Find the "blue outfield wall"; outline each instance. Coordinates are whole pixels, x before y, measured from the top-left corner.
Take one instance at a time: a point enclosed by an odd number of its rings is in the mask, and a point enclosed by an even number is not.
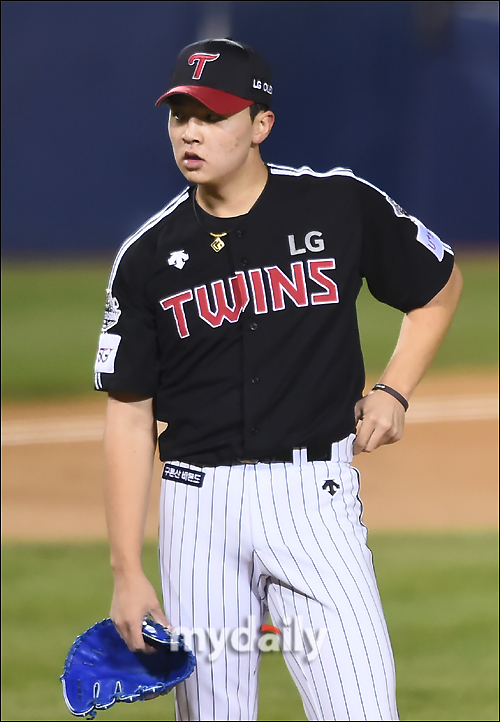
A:
[[[497,242],[498,230],[498,3],[352,2],[244,2],[118,2],[23,2],[2,2],[2,244],[5,255],[114,251],[123,239],[183,187],[183,179],[172,161],[166,129],[166,110],[153,107],[156,99],[165,91],[177,52],[186,44],[207,35],[228,35],[253,45],[268,58],[274,69],[276,126],[262,150],[266,161],[292,165],[309,165],[320,172],[342,164],[380,187],[449,242]]]

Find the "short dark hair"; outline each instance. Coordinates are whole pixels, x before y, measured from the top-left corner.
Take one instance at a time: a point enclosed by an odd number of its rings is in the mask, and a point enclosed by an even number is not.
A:
[[[249,106],[251,120],[254,121],[258,113],[260,112],[269,110],[269,106],[263,103],[259,103],[257,102]]]

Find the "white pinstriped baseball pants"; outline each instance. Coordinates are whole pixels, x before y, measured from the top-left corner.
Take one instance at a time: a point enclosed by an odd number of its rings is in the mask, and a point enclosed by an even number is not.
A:
[[[206,475],[201,489],[171,480],[163,482],[160,515],[160,561],[166,615],[175,627],[199,631],[186,640],[193,645],[198,665],[190,678],[176,689],[177,720],[257,720],[259,650],[258,645],[259,629],[270,611],[274,625],[281,630],[286,663],[300,692],[308,720],[397,720],[394,662],[361,516],[358,471],[351,466],[353,436],[333,445],[332,461],[307,462],[306,450],[294,450],[294,463],[252,464],[202,469]],[[296,634],[292,644],[285,645],[286,633],[295,623],[295,631],[306,627],[318,636],[319,653],[311,654],[310,636]],[[248,628],[250,619],[257,620],[256,638],[242,650],[236,643],[246,639],[233,630]],[[205,629],[222,641],[219,652],[202,635]],[[200,469],[177,462],[170,462],[189,469]],[[323,486],[328,479],[337,485]]]

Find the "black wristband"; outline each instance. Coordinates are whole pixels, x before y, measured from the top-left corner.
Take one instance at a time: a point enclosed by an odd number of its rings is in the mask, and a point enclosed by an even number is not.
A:
[[[382,390],[391,395],[401,403],[404,408],[405,412],[408,410],[409,406],[408,402],[399,392],[392,388],[384,384],[376,383],[372,389],[372,391],[377,390]]]

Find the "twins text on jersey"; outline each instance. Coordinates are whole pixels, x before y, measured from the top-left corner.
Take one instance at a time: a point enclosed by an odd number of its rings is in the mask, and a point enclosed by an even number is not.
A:
[[[159,301],[164,311],[172,310],[180,338],[185,338],[190,335],[185,310],[185,304],[195,301],[199,317],[213,328],[220,327],[225,320],[231,323],[236,323],[250,302],[256,315],[285,309],[285,296],[298,307],[313,305],[335,304],[339,302],[338,289],[337,284],[324,273],[336,269],[335,258],[325,258],[291,263],[291,272],[290,277],[277,266],[266,267],[262,269],[253,269],[246,272],[239,271],[225,282],[221,279],[213,281],[210,292],[206,284],[174,294]],[[308,287],[308,282],[312,281],[324,290],[319,292]],[[229,287],[230,297],[228,300],[227,287]]]

